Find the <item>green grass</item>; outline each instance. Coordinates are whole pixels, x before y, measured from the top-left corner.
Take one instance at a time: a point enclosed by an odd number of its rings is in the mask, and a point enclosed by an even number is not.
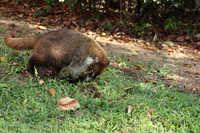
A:
[[[142,81],[134,81],[129,77],[124,77],[124,75],[117,70],[111,68],[106,72],[102,74],[93,86],[99,89],[97,98],[93,98],[87,88],[92,89],[92,87],[88,87],[89,83],[81,82],[75,85],[73,84],[69,84],[65,79],[59,80],[44,78],[44,85],[39,84],[39,79],[26,76],[19,72],[26,66],[31,51],[15,51],[10,49],[5,46],[5,47],[0,48],[0,57],[6,57],[4,61],[0,63],[0,68],[1,72],[5,72],[5,76],[0,79],[0,84],[7,84],[7,88],[0,87],[0,132],[65,132],[146,132],[196,132],[194,133],[200,132],[200,99],[189,94],[180,93],[176,90],[176,86],[165,87],[161,81],[154,84],[151,82],[146,83]],[[57,101],[63,97],[68,97],[78,99],[81,107],[74,111],[69,111],[63,112],[57,110]],[[128,105],[134,105],[134,109],[131,114],[127,114]],[[55,95],[51,95],[47,89],[53,88],[57,91]],[[152,112],[148,117],[146,111],[151,108],[156,109],[156,112]],[[124,92],[124,88],[130,86],[135,86],[135,87]],[[17,62],[17,65],[13,65],[13,62]],[[110,98],[114,101],[109,102]],[[126,62],[123,58],[120,60]],[[140,103],[144,103],[145,105],[140,105]]]

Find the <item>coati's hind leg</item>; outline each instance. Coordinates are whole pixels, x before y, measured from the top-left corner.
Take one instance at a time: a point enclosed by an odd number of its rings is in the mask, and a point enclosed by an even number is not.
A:
[[[29,72],[34,76],[35,73],[34,66],[46,67],[50,67],[54,65],[53,64],[49,59],[48,57],[44,58],[46,57],[39,55],[35,55],[33,54],[30,59],[29,62],[27,70],[28,68],[28,72]]]

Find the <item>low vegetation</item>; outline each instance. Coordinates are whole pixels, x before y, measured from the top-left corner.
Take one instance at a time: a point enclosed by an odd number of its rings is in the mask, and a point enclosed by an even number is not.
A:
[[[43,78],[44,84],[40,84],[40,77],[34,78],[25,74],[24,70],[32,51],[15,51],[10,49],[5,45],[0,47],[0,55],[1,59],[0,66],[0,126],[0,132],[200,132],[200,99],[192,95],[178,92],[177,87],[172,85],[167,88],[161,81],[155,82],[145,82],[141,80],[133,81],[133,79],[124,75],[120,70],[109,67],[107,71],[101,75],[97,81],[89,83],[84,82],[80,82],[76,84],[69,84],[66,78],[67,71],[62,71],[59,79]],[[57,108],[57,101],[63,97],[70,97],[78,100],[81,107],[75,110],[65,111],[59,111]],[[116,62],[120,65],[127,65],[130,67],[135,67],[125,61],[125,57],[121,57],[114,55],[109,55],[111,59],[111,63]],[[54,88],[57,94],[53,95],[48,90]],[[146,69],[149,71],[156,69],[154,65]],[[162,70],[167,70],[167,65]],[[4,43],[3,38],[0,43]],[[141,61],[140,66],[144,66]],[[170,74],[169,70],[166,74]],[[130,107],[132,108],[130,112]]]

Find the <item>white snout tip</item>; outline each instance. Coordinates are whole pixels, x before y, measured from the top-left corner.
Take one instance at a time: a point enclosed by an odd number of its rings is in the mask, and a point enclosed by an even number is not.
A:
[[[88,82],[92,80],[92,78],[87,76],[86,78],[86,82]]]

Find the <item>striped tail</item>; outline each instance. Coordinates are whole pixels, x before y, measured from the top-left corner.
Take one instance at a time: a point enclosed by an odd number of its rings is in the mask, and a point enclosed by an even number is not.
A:
[[[34,45],[36,44],[37,38],[33,37],[23,38],[13,38],[13,35],[11,31],[7,31],[9,32],[6,32],[5,36],[4,40],[5,38],[5,42],[7,46],[13,49],[18,50],[24,50],[33,49]]]

